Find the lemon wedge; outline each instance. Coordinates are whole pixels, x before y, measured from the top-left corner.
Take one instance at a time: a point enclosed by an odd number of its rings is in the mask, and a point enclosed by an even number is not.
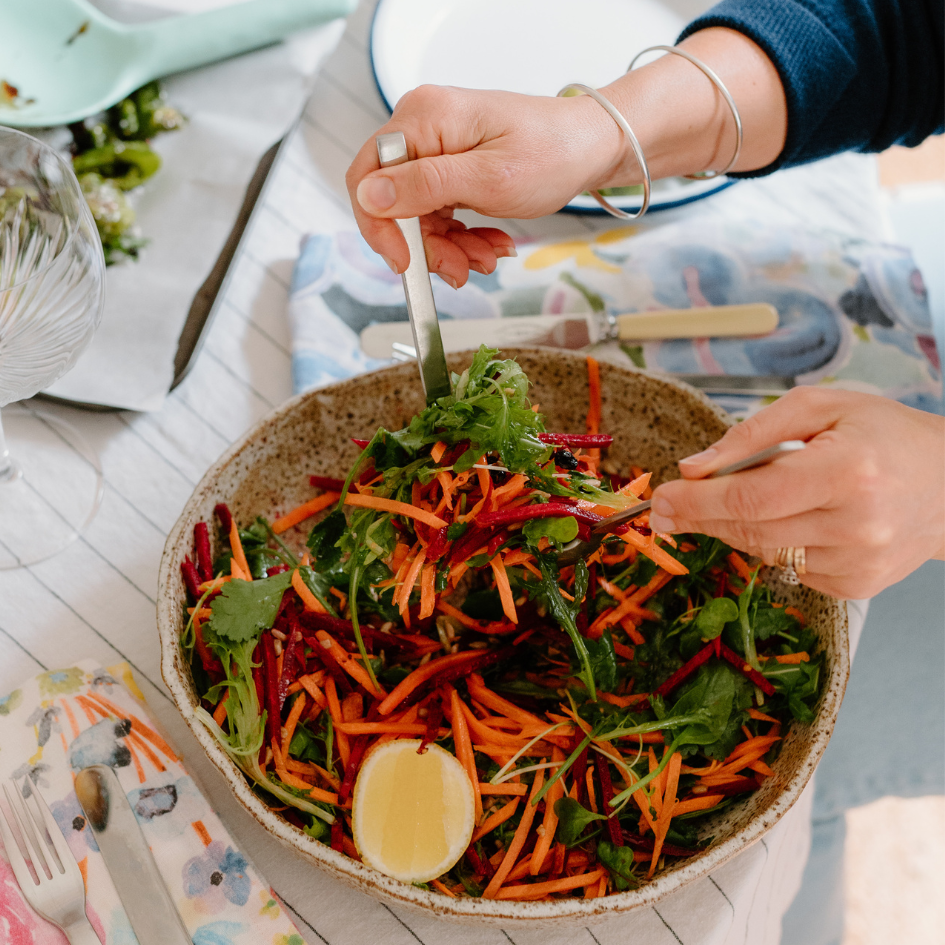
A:
[[[416,753],[421,743],[418,739],[400,739],[380,745],[371,751],[362,765],[354,788],[352,818],[354,842],[364,862],[391,877],[414,884],[434,879],[454,866],[469,845],[474,826],[474,791],[464,768],[452,754],[432,743],[423,755]]]

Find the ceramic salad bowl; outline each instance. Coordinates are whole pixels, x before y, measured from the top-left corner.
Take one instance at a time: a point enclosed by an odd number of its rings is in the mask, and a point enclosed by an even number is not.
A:
[[[163,677],[184,719],[241,804],[270,834],[338,879],[384,901],[459,921],[531,926],[579,925],[649,906],[713,870],[763,836],[799,798],[827,744],[835,722],[849,673],[847,606],[806,588],[783,585],[772,572],[765,576],[777,599],[800,608],[820,637],[825,664],[816,720],[810,725],[791,723],[770,776],[759,790],[716,815],[711,825],[714,842],[699,854],[671,865],[640,888],[599,898],[519,902],[450,897],[392,879],[306,835],[269,808],[193,712],[198,703],[187,656],[178,642],[184,626],[185,591],[179,566],[192,547],[193,526],[211,519],[215,503],[227,502],[237,521],[248,521],[261,514],[272,518],[310,497],[309,474],[344,477],[359,453],[351,437],[369,438],[379,425],[396,431],[425,405],[415,364],[404,364],[361,376],[295,397],[260,422],[209,469],[183,510],[166,543],[159,578],[158,617]],[[677,477],[676,460],[704,449],[722,435],[731,421],[699,392],[663,378],[602,362],[600,366],[602,397],[601,430],[616,437],[608,455],[621,467],[635,464],[652,471],[655,482]],[[503,351],[517,359],[533,383],[531,398],[545,416],[548,429],[583,432],[587,404],[586,359],[567,352],[548,350]],[[450,368],[459,371],[469,363],[471,353],[450,356]],[[295,537],[301,547],[305,535],[300,530]]]

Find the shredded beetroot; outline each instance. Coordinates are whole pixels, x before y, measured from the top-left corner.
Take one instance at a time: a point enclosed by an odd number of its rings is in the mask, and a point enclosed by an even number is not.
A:
[[[343,852],[343,830],[341,818],[339,814],[331,826],[331,848],[338,852]]]
[[[366,448],[369,444],[370,440],[352,437],[351,440],[355,445],[359,446],[362,450]]]
[[[360,768],[369,740],[368,736],[356,736],[352,740],[348,764],[345,769],[344,776],[338,791],[339,803],[343,805],[347,802],[353,789],[356,776]]]
[[[720,656],[736,668],[768,696],[774,695],[776,691],[773,685],[761,674],[752,668],[744,659],[719,640]]]
[[[214,512],[217,517],[224,532],[229,534],[232,524],[232,515],[226,503],[219,503],[214,507]]]
[[[500,547],[509,537],[509,532],[507,529],[503,529],[491,538],[487,547],[487,552],[490,558],[494,556]]]
[[[309,478],[310,484],[313,488],[317,488],[328,491],[341,491],[344,485],[344,480],[332,477],[312,475]]]
[[[623,839],[630,848],[650,853],[654,847],[654,839],[651,835],[644,837],[623,830]],[[703,851],[698,849],[690,848],[664,843],[661,851],[668,855],[680,857],[693,856]]]
[[[427,708],[428,713],[426,721],[426,729],[418,749],[418,754],[423,754],[427,749],[428,745],[436,739],[440,725],[443,719],[444,713],[442,699],[433,698]]]
[[[432,539],[427,547],[426,561],[431,563],[439,560],[443,555],[447,547],[448,539],[447,540],[448,525],[436,531]]]
[[[554,445],[583,448],[602,448],[609,447],[614,441],[613,436],[606,434],[577,434],[549,433],[538,433],[538,439],[544,443]]]
[[[199,586],[201,582],[195,566],[189,556],[185,556],[185,559],[181,563],[181,572],[187,589],[195,604],[201,597]]]
[[[763,777],[742,777],[735,779],[723,786],[714,786],[706,790],[704,794],[721,794],[724,796],[731,796],[756,790],[760,787],[763,782]]]
[[[488,544],[496,529],[489,527],[480,527],[477,523],[461,539],[454,543],[448,559],[451,564],[468,560],[481,545]]]
[[[284,646],[283,671],[279,683],[279,706],[281,711],[285,701],[288,688],[305,671],[305,661],[303,653],[302,634],[295,621],[292,621],[294,628]]]
[[[589,746],[585,746],[583,750],[576,760],[573,767],[573,781],[578,785],[578,794],[577,799],[579,803],[584,804],[586,799],[586,776]],[[572,751],[577,748],[584,738],[584,732],[577,732],[574,736],[574,743],[572,747]]]
[[[194,526],[195,553],[197,570],[202,581],[209,581],[213,579],[212,557],[207,523],[201,521]]]
[[[490,876],[494,874],[495,870],[491,865],[487,859],[482,859],[471,844],[466,851],[466,857],[475,873],[484,876]]]
[[[287,564],[280,564],[270,568],[266,571],[267,576],[273,576],[290,570]]]
[[[619,820],[610,806],[610,801],[614,797],[614,793],[608,761],[603,756],[597,760],[596,766],[601,786],[601,812],[609,814],[606,824],[612,843],[616,846],[623,846],[623,838]]]
[[[663,697],[667,695],[687,678],[713,655],[718,655],[718,638],[708,643],[680,668],[675,672],[655,690],[655,695]]]
[[[494,512],[482,513],[477,517],[477,527],[503,526],[513,523],[542,518],[571,516],[582,522],[592,525],[602,521],[602,516],[584,509],[555,502],[550,502],[541,504],[502,509]]]

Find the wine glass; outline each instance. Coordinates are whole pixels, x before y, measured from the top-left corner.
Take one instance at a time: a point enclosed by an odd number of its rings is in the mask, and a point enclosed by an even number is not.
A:
[[[69,370],[91,339],[103,311],[105,264],[97,229],[70,164],[52,148],[21,132],[0,127],[0,409],[33,396]],[[98,458],[73,427],[58,417],[24,403],[4,412],[0,418],[0,569],[25,566],[52,556],[74,540],[98,512],[104,485]]]

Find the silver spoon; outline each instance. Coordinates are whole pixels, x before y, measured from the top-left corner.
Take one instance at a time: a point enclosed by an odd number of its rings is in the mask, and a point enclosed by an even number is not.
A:
[[[610,533],[651,508],[652,503],[648,500],[609,516],[592,526],[590,536],[587,540],[576,539],[567,545],[558,553],[557,560],[559,568],[575,564],[578,560],[585,559],[595,552]],[[784,454],[798,451],[804,449],[806,444],[798,440],[784,441],[722,468],[704,478],[716,478],[767,464]]]
[[[402,277],[416,354],[427,404],[451,393],[451,383],[442,340],[423,243],[419,218],[395,219],[395,222],[405,238],[410,254],[410,263]],[[377,136],[376,143],[381,167],[391,167],[409,161],[405,137],[401,132]]]

